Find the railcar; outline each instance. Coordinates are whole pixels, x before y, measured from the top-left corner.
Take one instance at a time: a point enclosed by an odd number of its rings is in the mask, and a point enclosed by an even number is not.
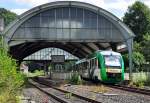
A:
[[[99,51],[101,50],[97,51],[90,55],[86,58],[83,59],[76,62],[74,66],[76,70],[78,70],[81,77],[93,80],[99,80],[105,83],[116,83],[120,82],[124,80],[124,64],[123,59],[120,53],[112,51]]]

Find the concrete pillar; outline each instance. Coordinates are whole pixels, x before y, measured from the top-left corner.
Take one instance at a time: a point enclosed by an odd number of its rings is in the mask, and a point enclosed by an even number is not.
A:
[[[46,63],[44,63],[44,71],[45,77],[47,75],[46,70],[47,66],[46,68]]]

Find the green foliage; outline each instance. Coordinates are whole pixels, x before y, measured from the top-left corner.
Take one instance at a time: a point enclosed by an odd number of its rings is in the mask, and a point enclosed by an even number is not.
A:
[[[2,42],[0,42],[0,77],[1,75],[0,80],[0,103],[17,103],[17,99],[18,100],[16,96],[17,96],[17,95],[24,83],[24,76],[20,73],[16,71],[17,65],[16,66],[16,61],[10,57],[9,57],[7,53],[7,49],[4,47],[3,46]]]
[[[126,12],[124,17],[123,18],[123,22],[128,25],[130,29],[134,32],[136,36],[135,39],[138,43],[139,42],[143,40],[143,35],[147,33],[150,33],[150,9],[143,3],[139,1],[136,1],[133,5],[128,7],[128,11]]]
[[[132,59],[133,57],[133,63],[136,65],[134,66],[138,66],[144,63],[145,61],[144,56],[139,52],[133,52]]]
[[[132,57],[134,68],[133,72],[134,71],[138,71],[136,70],[137,68],[139,72],[141,68],[141,64],[142,66],[145,62],[145,58],[141,51],[142,51],[142,45],[141,47],[140,43],[134,42],[133,52]],[[128,54],[124,54],[123,57],[125,64],[125,66],[128,66],[129,62],[127,61],[129,61],[129,57]]]
[[[124,17],[123,18],[123,22],[129,26],[135,34],[136,35],[135,40],[137,42],[134,42],[133,57],[132,55],[134,66],[139,69],[137,70],[140,71],[141,65],[148,63],[150,63],[150,45],[149,47],[150,43],[150,8],[149,8],[143,3],[139,1],[136,1],[133,5],[129,6],[128,11],[126,12]],[[125,61],[127,60],[128,62],[128,57],[127,55],[123,56],[125,57]]]
[[[133,78],[130,84],[132,86],[140,87],[141,88],[145,86],[143,85],[150,85],[150,77],[149,79],[150,75],[147,71],[147,73],[145,72],[138,72],[140,73],[135,73],[133,74]]]
[[[29,61],[31,62],[26,62],[26,63],[29,68],[28,72],[29,70],[32,74],[33,72],[34,74],[35,70],[41,70],[41,66],[37,63],[33,61]]]
[[[133,50],[135,52],[141,52],[142,51],[142,47],[140,43],[137,43],[135,40]]]
[[[65,96],[66,99],[71,99],[72,97],[72,93],[66,93]]]
[[[73,70],[72,66],[74,65],[76,61],[67,61],[69,62],[65,62],[65,70],[66,72],[71,71]]]
[[[44,74],[44,70],[36,70],[32,73],[30,72],[26,75],[29,77],[30,77],[43,76]]]
[[[82,81],[80,75],[76,72],[75,74],[74,72],[69,81],[71,84],[78,84],[76,85],[82,84]]]
[[[146,61],[150,64],[150,33],[148,34],[148,33],[143,36],[144,40],[141,42],[142,50],[141,50],[143,54],[145,57]]]
[[[5,22],[5,26],[6,26],[11,22],[16,19],[17,15],[14,13],[10,11],[3,8],[0,8],[0,17],[3,17]]]
[[[135,82],[133,81],[132,81],[128,84],[132,87],[136,87],[143,88],[144,87],[144,83],[145,81],[140,80]]]

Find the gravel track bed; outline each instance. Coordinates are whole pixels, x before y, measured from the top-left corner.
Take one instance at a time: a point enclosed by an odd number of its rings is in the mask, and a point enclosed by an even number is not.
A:
[[[70,90],[70,91],[78,94],[81,95],[97,100],[103,103],[150,103],[150,96],[140,94],[134,93],[129,92],[125,91],[112,88],[108,88],[109,90],[105,93],[92,92],[89,87],[88,89],[87,87],[89,86],[86,86],[82,85],[84,86],[72,85],[70,86],[62,88],[66,90]]]
[[[94,99],[103,103],[150,103],[150,96],[136,93],[126,91],[112,88],[108,87],[106,87],[108,91],[104,93],[101,92],[97,93],[99,92],[94,92],[90,87],[94,86],[96,85],[94,84],[88,81],[87,82],[86,80],[84,85],[68,85],[70,86],[62,84],[60,87],[62,89],[67,90],[74,93],[84,96],[89,98]],[[97,85],[96,86],[99,86],[99,84]]]
[[[61,103],[57,101],[52,98],[46,94],[42,92],[33,86],[31,85],[30,84],[28,88],[24,88],[23,91],[23,95],[24,97],[29,99],[31,101],[25,100],[24,99],[23,103]]]
[[[69,93],[63,93],[63,92],[54,89],[38,83],[40,83],[34,82],[34,83],[36,83],[37,86],[43,89],[42,90],[52,93],[52,94],[55,94],[57,96],[61,98],[62,98],[70,102],[70,103],[91,103],[91,102],[88,102],[84,100],[82,100],[78,98],[73,96],[69,96],[70,95]],[[33,82],[33,81],[32,81]]]

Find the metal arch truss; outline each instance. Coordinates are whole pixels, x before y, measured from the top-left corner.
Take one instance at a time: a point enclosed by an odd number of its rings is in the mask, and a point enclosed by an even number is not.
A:
[[[105,10],[99,7],[86,3],[74,1],[58,1],[38,6],[26,12],[21,15],[10,25],[4,30],[3,35],[6,41],[10,47],[10,52],[15,59],[21,60],[27,56],[41,49],[48,47],[53,47],[60,48],[69,52],[80,58],[84,58],[89,54],[99,49],[105,50],[110,49],[117,51],[117,46],[121,43],[125,43],[127,47],[129,52],[130,62],[130,73],[132,70],[132,49],[134,34],[122,21],[112,14]]]

